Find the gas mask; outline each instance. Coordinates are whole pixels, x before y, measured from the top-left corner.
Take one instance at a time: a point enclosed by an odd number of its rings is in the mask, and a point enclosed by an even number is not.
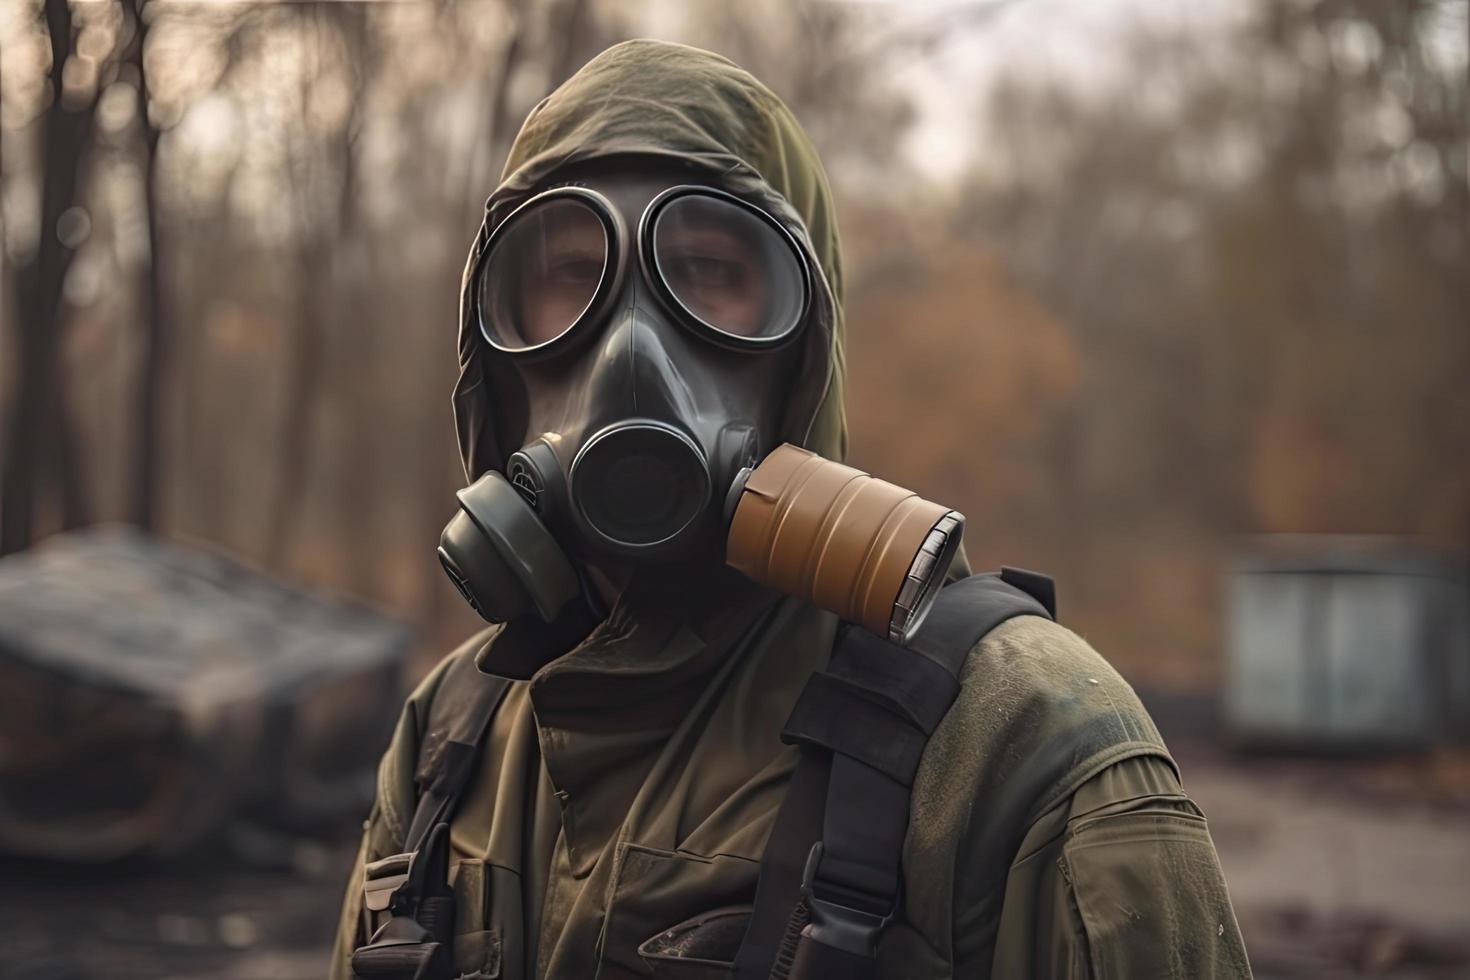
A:
[[[479,327],[496,402],[496,441],[521,447],[459,494],[461,507],[440,538],[440,561],[465,598],[486,620],[502,622],[533,614],[545,622],[588,614],[586,568],[724,559],[757,581],[813,601],[901,641],[917,626],[958,545],[963,518],[953,511],[787,444],[774,453],[819,278],[799,241],[773,216],[753,203],[712,185],[621,175],[562,184],[530,197],[488,230],[471,271],[467,313]]]

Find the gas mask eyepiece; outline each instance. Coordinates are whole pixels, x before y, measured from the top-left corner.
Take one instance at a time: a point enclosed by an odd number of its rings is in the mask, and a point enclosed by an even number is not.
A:
[[[654,195],[633,217],[625,215],[610,198],[588,187],[564,186],[540,193],[517,208],[493,231],[475,273],[475,305],[482,334],[494,351],[511,356],[553,353],[603,319],[613,301],[641,277],[686,327],[725,347],[755,351],[781,345],[799,330],[810,303],[811,278],[799,245],[774,218],[744,200],[710,187],[683,184]],[[625,226],[637,222],[636,241],[625,243]],[[622,263],[624,253],[637,253],[642,263]]]
[[[522,355],[548,348],[566,335],[607,298],[619,254],[618,222],[614,212],[603,205],[601,197],[579,188],[565,188],[533,198],[510,215],[494,233],[477,272],[477,307],[482,335],[493,348],[505,354]]]

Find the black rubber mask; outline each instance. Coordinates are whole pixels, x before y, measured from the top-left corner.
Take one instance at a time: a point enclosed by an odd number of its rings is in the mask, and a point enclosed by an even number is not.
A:
[[[757,207],[711,186],[677,183],[669,177],[613,175],[558,185],[527,200],[494,228],[473,274],[472,294],[495,393],[497,441],[522,448],[507,458],[504,476],[569,556],[594,563],[658,562],[722,556],[726,501],[739,473],[773,449],[798,356],[796,344],[811,304],[811,272],[801,248],[779,224]],[[486,617],[496,619],[476,600],[452,554],[443,555],[451,575]],[[487,524],[506,524],[508,513],[472,517],[483,533]]]

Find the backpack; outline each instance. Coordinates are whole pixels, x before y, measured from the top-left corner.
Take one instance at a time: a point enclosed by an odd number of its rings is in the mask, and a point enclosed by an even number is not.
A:
[[[854,625],[843,623],[827,669],[812,674],[781,733],[782,742],[800,747],[800,757],[762,858],[753,910],[733,966],[737,980],[870,980],[875,975],[878,940],[900,907],[901,855],[908,824],[911,786],[929,738],[959,694],[961,669],[971,650],[995,627],[1019,615],[1055,616],[1055,586],[1045,575],[1007,567],[996,573],[972,576],[944,587],[914,639],[904,648]],[[452,977],[453,896],[448,883],[448,824],[472,773],[490,721],[512,681],[482,673],[471,683],[445,684],[434,706],[452,720],[443,739],[424,746],[416,779],[421,794],[401,852],[367,865],[364,889],[364,933],[371,939],[352,956],[353,974],[362,980],[447,980]]]

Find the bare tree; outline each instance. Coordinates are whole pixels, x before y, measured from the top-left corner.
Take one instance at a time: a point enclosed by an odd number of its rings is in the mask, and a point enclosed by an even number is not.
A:
[[[338,229],[329,225],[318,203],[323,183],[323,162],[319,160],[317,134],[311,131],[308,109],[315,75],[321,71],[323,59],[323,14],[319,4],[301,8],[301,30],[310,36],[311,71],[303,64],[300,71],[299,98],[302,128],[290,138],[288,182],[297,218],[296,309],[287,362],[286,402],[277,468],[277,489],[270,516],[267,551],[276,566],[285,564],[301,521],[305,492],[311,478],[313,439],[317,430],[323,376],[326,372],[326,341],[333,309],[327,298],[332,272],[332,252]],[[339,194],[335,218],[340,228],[345,198]],[[343,132],[342,144],[350,155],[350,138]]]
[[[16,310],[17,387],[10,409],[3,477],[0,481],[0,555],[22,549],[32,542],[38,495],[49,487],[59,492],[63,527],[74,527],[86,522],[88,509],[76,440],[67,414],[63,375],[59,366],[64,315],[63,286],[79,243],[63,225],[63,216],[77,205],[94,124],[95,92],[69,93],[63,81],[74,44],[72,15],[67,0],[46,0],[44,14],[51,47],[50,101],[43,118],[42,181],[39,238],[34,251],[15,266]]]
[[[145,58],[149,13],[147,0],[134,0],[131,11],[136,30],[131,53],[138,80],[138,120],[148,242],[147,262],[142,271],[143,358],[136,386],[137,405],[133,417],[134,425],[131,490],[132,520],[143,529],[154,530],[158,522],[161,457],[161,413],[172,330],[164,272],[166,260],[162,249],[161,214],[158,198],[157,160],[160,131],[149,112],[150,90]]]

